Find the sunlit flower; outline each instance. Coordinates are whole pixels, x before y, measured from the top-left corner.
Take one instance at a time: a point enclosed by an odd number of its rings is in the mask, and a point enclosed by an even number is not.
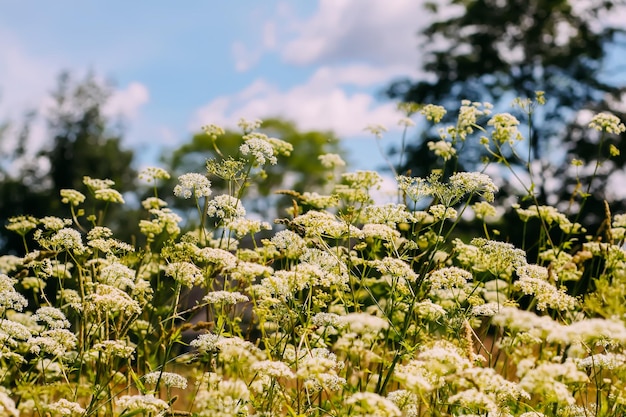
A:
[[[175,373],[167,372],[154,371],[147,374],[143,377],[145,382],[149,384],[155,384],[159,381],[167,387],[171,387],[175,388],[186,389],[188,384],[186,378],[181,375]]]
[[[436,142],[430,141],[427,143],[429,150],[433,151],[436,155],[442,157],[443,160],[446,161],[450,160],[456,154],[456,150],[451,143],[447,142],[444,140],[440,140]]]
[[[157,414],[169,408],[169,404],[163,400],[155,398],[152,394],[144,395],[139,395],[125,395],[118,398],[116,404],[119,408],[127,412],[144,412],[152,414]]]
[[[86,198],[85,195],[76,190],[72,189],[61,189],[60,194],[62,198],[62,203],[66,204],[70,204],[73,206],[77,206],[85,201]]]
[[[337,167],[342,167],[346,165],[345,161],[341,157],[339,154],[331,153],[326,153],[328,154],[319,155],[318,158],[321,162],[322,166],[329,169],[333,169]]]
[[[267,136],[259,133],[251,133],[243,137],[245,141],[239,148],[242,155],[252,157],[256,165],[262,166],[269,162],[271,165],[275,165],[277,161],[272,144],[267,140]]]
[[[610,113],[606,112],[602,112],[594,116],[589,124],[589,127],[599,131],[606,131],[606,132],[619,135],[621,133],[626,131],[626,126],[622,123],[618,117]]]
[[[159,167],[146,167],[140,171],[138,177],[144,180],[149,183],[156,183],[158,179],[166,180],[170,178],[170,174],[164,169]]]
[[[211,201],[209,201],[207,209],[207,215],[211,217],[215,217],[223,219],[233,219],[246,216],[246,211],[242,204],[240,199],[226,194],[215,196]]]
[[[211,184],[208,178],[204,175],[196,173],[187,173],[178,177],[179,184],[176,185],[174,189],[174,195],[187,199],[193,196],[197,199],[202,197],[206,197],[210,196],[212,192],[211,188]]]

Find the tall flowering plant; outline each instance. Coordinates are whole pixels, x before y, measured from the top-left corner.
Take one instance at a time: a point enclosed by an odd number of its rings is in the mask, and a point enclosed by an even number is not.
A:
[[[139,175],[154,193],[142,202],[146,217],[138,225],[146,243],[139,247],[116,239],[114,231],[102,226],[108,204],[125,204],[113,181],[84,177],[85,190],[61,190],[60,200],[68,206],[68,219],[24,216],[11,219],[7,227],[22,236],[32,234],[37,247],[25,247],[25,257],[0,256],[0,414],[54,416],[452,416],[528,417],[623,416],[626,409],[626,309],[623,302],[626,291],[626,214],[612,214],[607,203],[604,238],[584,237],[584,227],[555,208],[533,201],[533,174],[513,172],[531,203],[514,207],[523,223],[540,222],[537,262],[530,262],[525,250],[498,239],[494,221],[502,209],[491,205],[499,187],[483,172],[434,172],[424,178],[397,175],[396,201],[378,202],[371,197],[383,180],[375,171],[343,172],[344,162],[338,154],[319,155],[333,182],[326,194],[281,191],[293,198],[293,206],[273,224],[248,217],[241,200],[249,186],[264,177],[264,167],[293,152],[291,144],[259,132],[260,122],[241,121],[242,142],[237,155],[222,155],[219,148],[220,127],[205,126],[221,158],[207,161],[207,172],[181,174],[172,193],[195,202],[199,227],[185,231],[184,220],[158,196],[158,182],[169,179],[169,172],[152,166]],[[477,136],[491,157],[487,162],[507,168],[523,143],[518,120],[510,114],[493,114],[490,104],[464,102],[456,125],[440,127],[441,140],[428,146],[446,165],[466,141]],[[403,105],[405,136],[415,114],[439,124],[446,110],[439,106]],[[603,135],[623,134],[625,126],[612,115],[599,114],[589,124]],[[454,228],[471,216],[482,224],[482,234],[459,238]],[[529,115],[544,99],[541,93],[533,100],[516,101]],[[227,193],[214,196],[210,181],[218,177],[227,183]],[[561,230],[562,239],[555,242],[553,230]],[[384,128],[369,128],[379,138]]]

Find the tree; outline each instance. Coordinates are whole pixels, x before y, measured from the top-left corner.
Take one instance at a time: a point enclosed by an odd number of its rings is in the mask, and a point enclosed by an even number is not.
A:
[[[95,76],[89,74],[83,81],[76,81],[66,72],[59,76],[57,88],[51,95],[54,103],[46,115],[48,139],[40,149],[33,149],[30,127],[34,119],[32,114],[27,117],[17,141],[18,145],[12,154],[4,156],[4,167],[13,162],[13,170],[3,169],[0,184],[0,221],[5,225],[10,217],[28,215],[38,218],[48,216],[69,217],[68,208],[61,205],[59,195],[61,189],[72,188],[84,192],[83,177],[88,176],[99,179],[110,179],[116,182],[116,190],[123,192],[132,189],[136,173],[131,165],[134,153],[121,147],[122,138],[120,130],[113,127],[113,123],[101,111],[110,95],[110,87],[96,80]],[[17,235],[2,228],[0,232],[0,253],[23,253],[23,244]],[[122,209],[110,206],[109,217],[120,224],[130,217],[117,215],[113,211]]]
[[[537,107],[532,115],[532,128],[528,136],[530,163],[534,169],[536,185],[534,195],[540,204],[569,203],[579,183],[588,184],[594,176],[595,185],[606,183],[608,177],[624,165],[626,152],[624,141],[609,138],[599,150],[598,138],[586,129],[585,111],[610,111],[624,119],[624,115],[616,105],[626,90],[624,82],[611,73],[609,55],[623,46],[623,30],[605,23],[607,15],[624,4],[620,1],[581,2],[570,0],[451,0],[429,3],[428,7],[435,20],[420,33],[423,44],[423,78],[416,81],[404,80],[394,82],[388,89],[388,95],[409,102],[442,104],[448,109],[458,109],[462,99],[494,103],[499,111],[514,111],[504,106],[516,97],[533,98],[536,91],[545,91],[547,102],[545,106]],[[408,162],[402,169],[421,175],[433,168],[435,160],[426,143],[436,134],[426,130],[417,145],[410,147]],[[579,198],[568,208],[596,226],[602,221],[602,201],[611,197],[601,190],[586,198]],[[480,158],[480,146],[472,147],[468,144],[455,162],[458,168],[475,169]],[[577,179],[570,166],[573,157],[583,161],[583,166]],[[462,11],[451,17],[440,17],[439,12],[449,13],[452,7]],[[611,144],[621,151],[621,156],[609,155]],[[512,193],[512,189],[504,184],[502,196]],[[526,161],[519,161],[517,168],[526,169]],[[621,209],[626,208],[623,203],[613,202]],[[594,169],[598,163],[603,163],[599,170]],[[515,115],[523,120],[523,115],[519,112]]]

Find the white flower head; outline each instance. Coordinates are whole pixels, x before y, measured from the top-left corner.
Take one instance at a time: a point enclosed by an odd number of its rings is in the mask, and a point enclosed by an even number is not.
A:
[[[269,162],[272,166],[277,163],[277,159],[275,155],[274,148],[268,139],[266,135],[257,133],[251,133],[243,137],[245,141],[239,148],[242,155],[252,157],[255,165],[262,166]]]
[[[178,177],[179,183],[174,189],[174,195],[187,199],[193,196],[197,198],[210,196],[212,192],[210,182],[206,176],[198,173],[187,173]]]

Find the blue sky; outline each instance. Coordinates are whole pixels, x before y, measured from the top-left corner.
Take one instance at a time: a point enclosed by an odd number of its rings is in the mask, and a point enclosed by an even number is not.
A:
[[[69,70],[81,77],[90,69],[103,78],[115,80],[116,89],[107,112],[125,117],[127,127],[124,145],[134,148],[142,162],[154,158],[163,147],[172,147],[182,143],[203,124],[214,122],[231,128],[239,117],[256,118],[279,116],[295,121],[301,129],[331,129],[344,139],[353,168],[377,170],[383,163],[372,137],[362,132],[366,124],[382,124],[390,128],[386,141],[397,143],[400,135],[395,127],[398,117],[394,103],[382,98],[380,93],[389,82],[399,76],[417,77],[419,62],[416,33],[422,24],[421,0],[322,0],[318,1],[254,0],[226,1],[149,2],[60,0],[55,2],[24,0],[17,2],[3,2],[0,7],[0,117],[18,119],[27,108],[44,111],[47,105],[46,94],[54,88],[57,75],[63,70]],[[45,138],[42,124],[34,128],[33,137],[40,142]]]

